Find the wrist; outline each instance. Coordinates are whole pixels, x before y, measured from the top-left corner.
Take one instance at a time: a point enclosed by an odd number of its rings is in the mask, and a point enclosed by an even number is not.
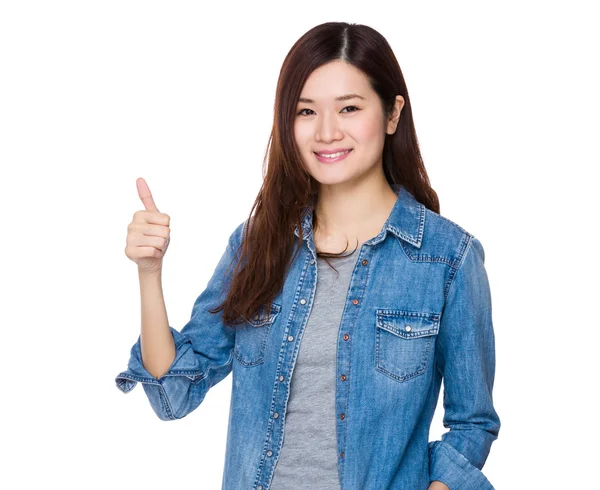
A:
[[[162,275],[162,268],[155,270],[150,271],[145,269],[138,268],[138,274],[140,278],[148,279],[152,280],[153,279],[160,279]]]

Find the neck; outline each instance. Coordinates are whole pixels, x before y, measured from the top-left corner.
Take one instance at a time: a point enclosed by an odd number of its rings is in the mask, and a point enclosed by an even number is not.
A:
[[[397,198],[396,194],[382,174],[381,178],[366,180],[356,183],[349,182],[336,185],[322,185],[319,190],[319,194],[315,207],[315,213],[317,217],[317,228],[314,232],[325,238],[333,238],[342,236],[354,238],[364,236],[374,236],[378,233],[389,216]]]

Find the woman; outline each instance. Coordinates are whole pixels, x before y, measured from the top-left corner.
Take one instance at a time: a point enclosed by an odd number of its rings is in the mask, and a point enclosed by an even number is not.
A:
[[[247,220],[237,226],[205,290],[194,303],[191,319],[180,332],[168,325],[160,283],[160,271],[169,236],[169,216],[159,212],[143,179],[138,180],[138,190],[147,210],[137,212],[129,229],[126,254],[138,264],[142,301],[142,332],[131,351],[128,370],[116,376],[117,386],[126,394],[140,381],[156,414],[163,420],[181,419],[200,405],[209,389],[233,371],[233,385],[223,484],[224,489],[278,490],[296,488],[360,490],[493,489],[481,471],[501,424],[492,402],[495,359],[490,293],[481,243],[470,233],[439,214],[438,198],[430,184],[420,155],[407,88],[392,49],[379,33],[364,25],[331,22],[314,27],[298,40],[284,60],[277,88],[274,121],[264,183]],[[439,441],[427,441],[443,378],[444,382],[444,425],[450,429]],[[353,252],[346,253],[350,242],[357,242]]]

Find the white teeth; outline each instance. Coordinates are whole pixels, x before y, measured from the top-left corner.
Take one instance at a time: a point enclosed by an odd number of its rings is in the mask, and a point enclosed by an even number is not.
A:
[[[335,153],[333,154],[319,154],[319,156],[326,158],[335,158],[347,153],[348,153],[352,150],[347,150],[347,151]]]

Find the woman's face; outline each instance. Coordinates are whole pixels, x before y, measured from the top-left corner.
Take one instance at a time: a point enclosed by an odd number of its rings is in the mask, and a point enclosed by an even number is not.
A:
[[[359,180],[373,172],[381,171],[382,155],[386,133],[393,134],[404,102],[403,96],[397,96],[395,111],[389,121],[385,116],[377,93],[373,90],[364,74],[353,66],[342,61],[333,61],[314,70],[308,78],[302,90],[297,107],[294,128],[296,142],[300,150],[303,162],[308,172],[321,184],[330,185]],[[351,150],[342,160],[321,162],[315,153],[336,149]],[[347,96],[343,101],[335,99]]]

